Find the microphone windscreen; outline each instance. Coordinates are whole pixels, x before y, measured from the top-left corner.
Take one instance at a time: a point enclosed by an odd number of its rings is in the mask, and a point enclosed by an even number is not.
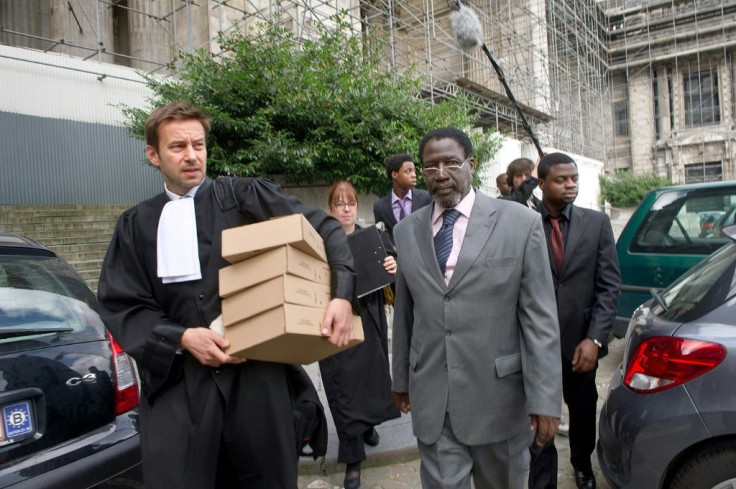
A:
[[[457,10],[453,10],[450,14],[451,25],[456,43],[463,51],[470,51],[482,45],[483,31],[481,23],[475,12],[466,7],[461,3],[459,3]]]

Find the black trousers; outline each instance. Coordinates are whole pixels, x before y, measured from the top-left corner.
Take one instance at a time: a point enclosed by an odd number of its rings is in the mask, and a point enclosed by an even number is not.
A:
[[[563,400],[567,404],[569,413],[569,429],[570,461],[574,470],[592,473],[591,457],[595,447],[597,430],[596,423],[597,401],[598,396],[595,382],[597,366],[591,371],[582,373],[576,373],[572,371],[572,362],[562,357]],[[530,448],[531,460],[529,482],[529,489],[547,489],[556,488],[557,474],[557,453],[554,440],[543,447],[538,447],[533,444]]]
[[[591,455],[594,451],[597,431],[596,426],[596,417],[598,393],[595,382],[597,366],[589,372],[579,373],[573,372],[571,362],[563,358],[562,363],[563,389],[563,400],[567,404],[569,413],[569,442],[571,455],[570,460],[574,470],[592,473]]]

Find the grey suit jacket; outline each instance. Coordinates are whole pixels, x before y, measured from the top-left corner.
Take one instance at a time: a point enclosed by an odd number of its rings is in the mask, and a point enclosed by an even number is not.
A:
[[[422,443],[432,444],[439,438],[445,415],[449,411],[454,434],[462,444],[475,445],[501,441],[529,430],[529,414],[559,417],[561,404],[561,366],[557,312],[544,232],[539,214],[515,203],[491,198],[476,191],[476,199],[451,283],[446,285],[435,256],[431,224],[432,206],[428,206],[402,220],[395,228],[399,267],[397,275],[395,313],[393,328],[393,391],[410,393],[414,434]]]
[[[389,194],[375,202],[373,209],[375,223],[384,222],[387,232],[393,241],[393,229],[397,222],[393,210],[391,198],[391,192]],[[431,197],[427,191],[414,188],[412,191],[412,213],[426,206],[432,202]]]

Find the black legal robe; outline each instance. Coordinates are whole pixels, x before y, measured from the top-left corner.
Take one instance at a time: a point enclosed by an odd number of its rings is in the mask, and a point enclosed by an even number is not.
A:
[[[120,217],[103,265],[98,288],[98,295],[103,319],[116,340],[136,361],[141,374],[145,397],[140,404],[144,477],[147,488],[207,489],[222,486],[223,480],[217,481],[219,454],[230,459],[241,487],[269,489],[296,488],[297,470],[292,413],[284,364],[254,361],[214,368],[203,366],[189,354],[177,352],[184,329],[188,327],[207,327],[221,312],[218,290],[218,270],[228,263],[221,258],[221,230],[231,227],[262,221],[272,217],[303,213],[324,240],[331,269],[333,297],[352,299],[354,285],[352,260],[344,232],[338,222],[323,211],[307,207],[293,197],[283,194],[277,184],[263,179],[232,179],[235,198],[229,209],[221,210],[223,197],[214,191],[219,187],[206,178],[194,196],[202,280],[165,284],[157,276],[157,228],[161,212],[169,198],[163,193],[124,212]]]
[[[365,458],[362,435],[366,431],[387,420],[398,418],[401,414],[393,402],[391,395],[391,381],[388,354],[388,328],[384,308],[384,290],[380,289],[361,298],[353,300],[354,307],[359,311],[362,321],[365,340],[361,344],[320,361],[319,364],[327,398],[340,442],[338,461],[344,463],[352,463],[361,461]],[[358,447],[350,445],[357,443]],[[385,235],[387,243],[389,238]]]

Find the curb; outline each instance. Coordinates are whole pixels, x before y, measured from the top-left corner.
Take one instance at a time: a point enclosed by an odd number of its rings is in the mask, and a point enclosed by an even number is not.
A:
[[[400,463],[413,461],[419,459],[418,449],[415,445],[410,447],[368,454],[368,458],[361,463],[362,468],[380,467]],[[303,456],[299,461],[298,472],[299,475],[325,475],[344,471],[344,464],[338,463],[336,459],[328,459],[321,457],[314,461]]]

